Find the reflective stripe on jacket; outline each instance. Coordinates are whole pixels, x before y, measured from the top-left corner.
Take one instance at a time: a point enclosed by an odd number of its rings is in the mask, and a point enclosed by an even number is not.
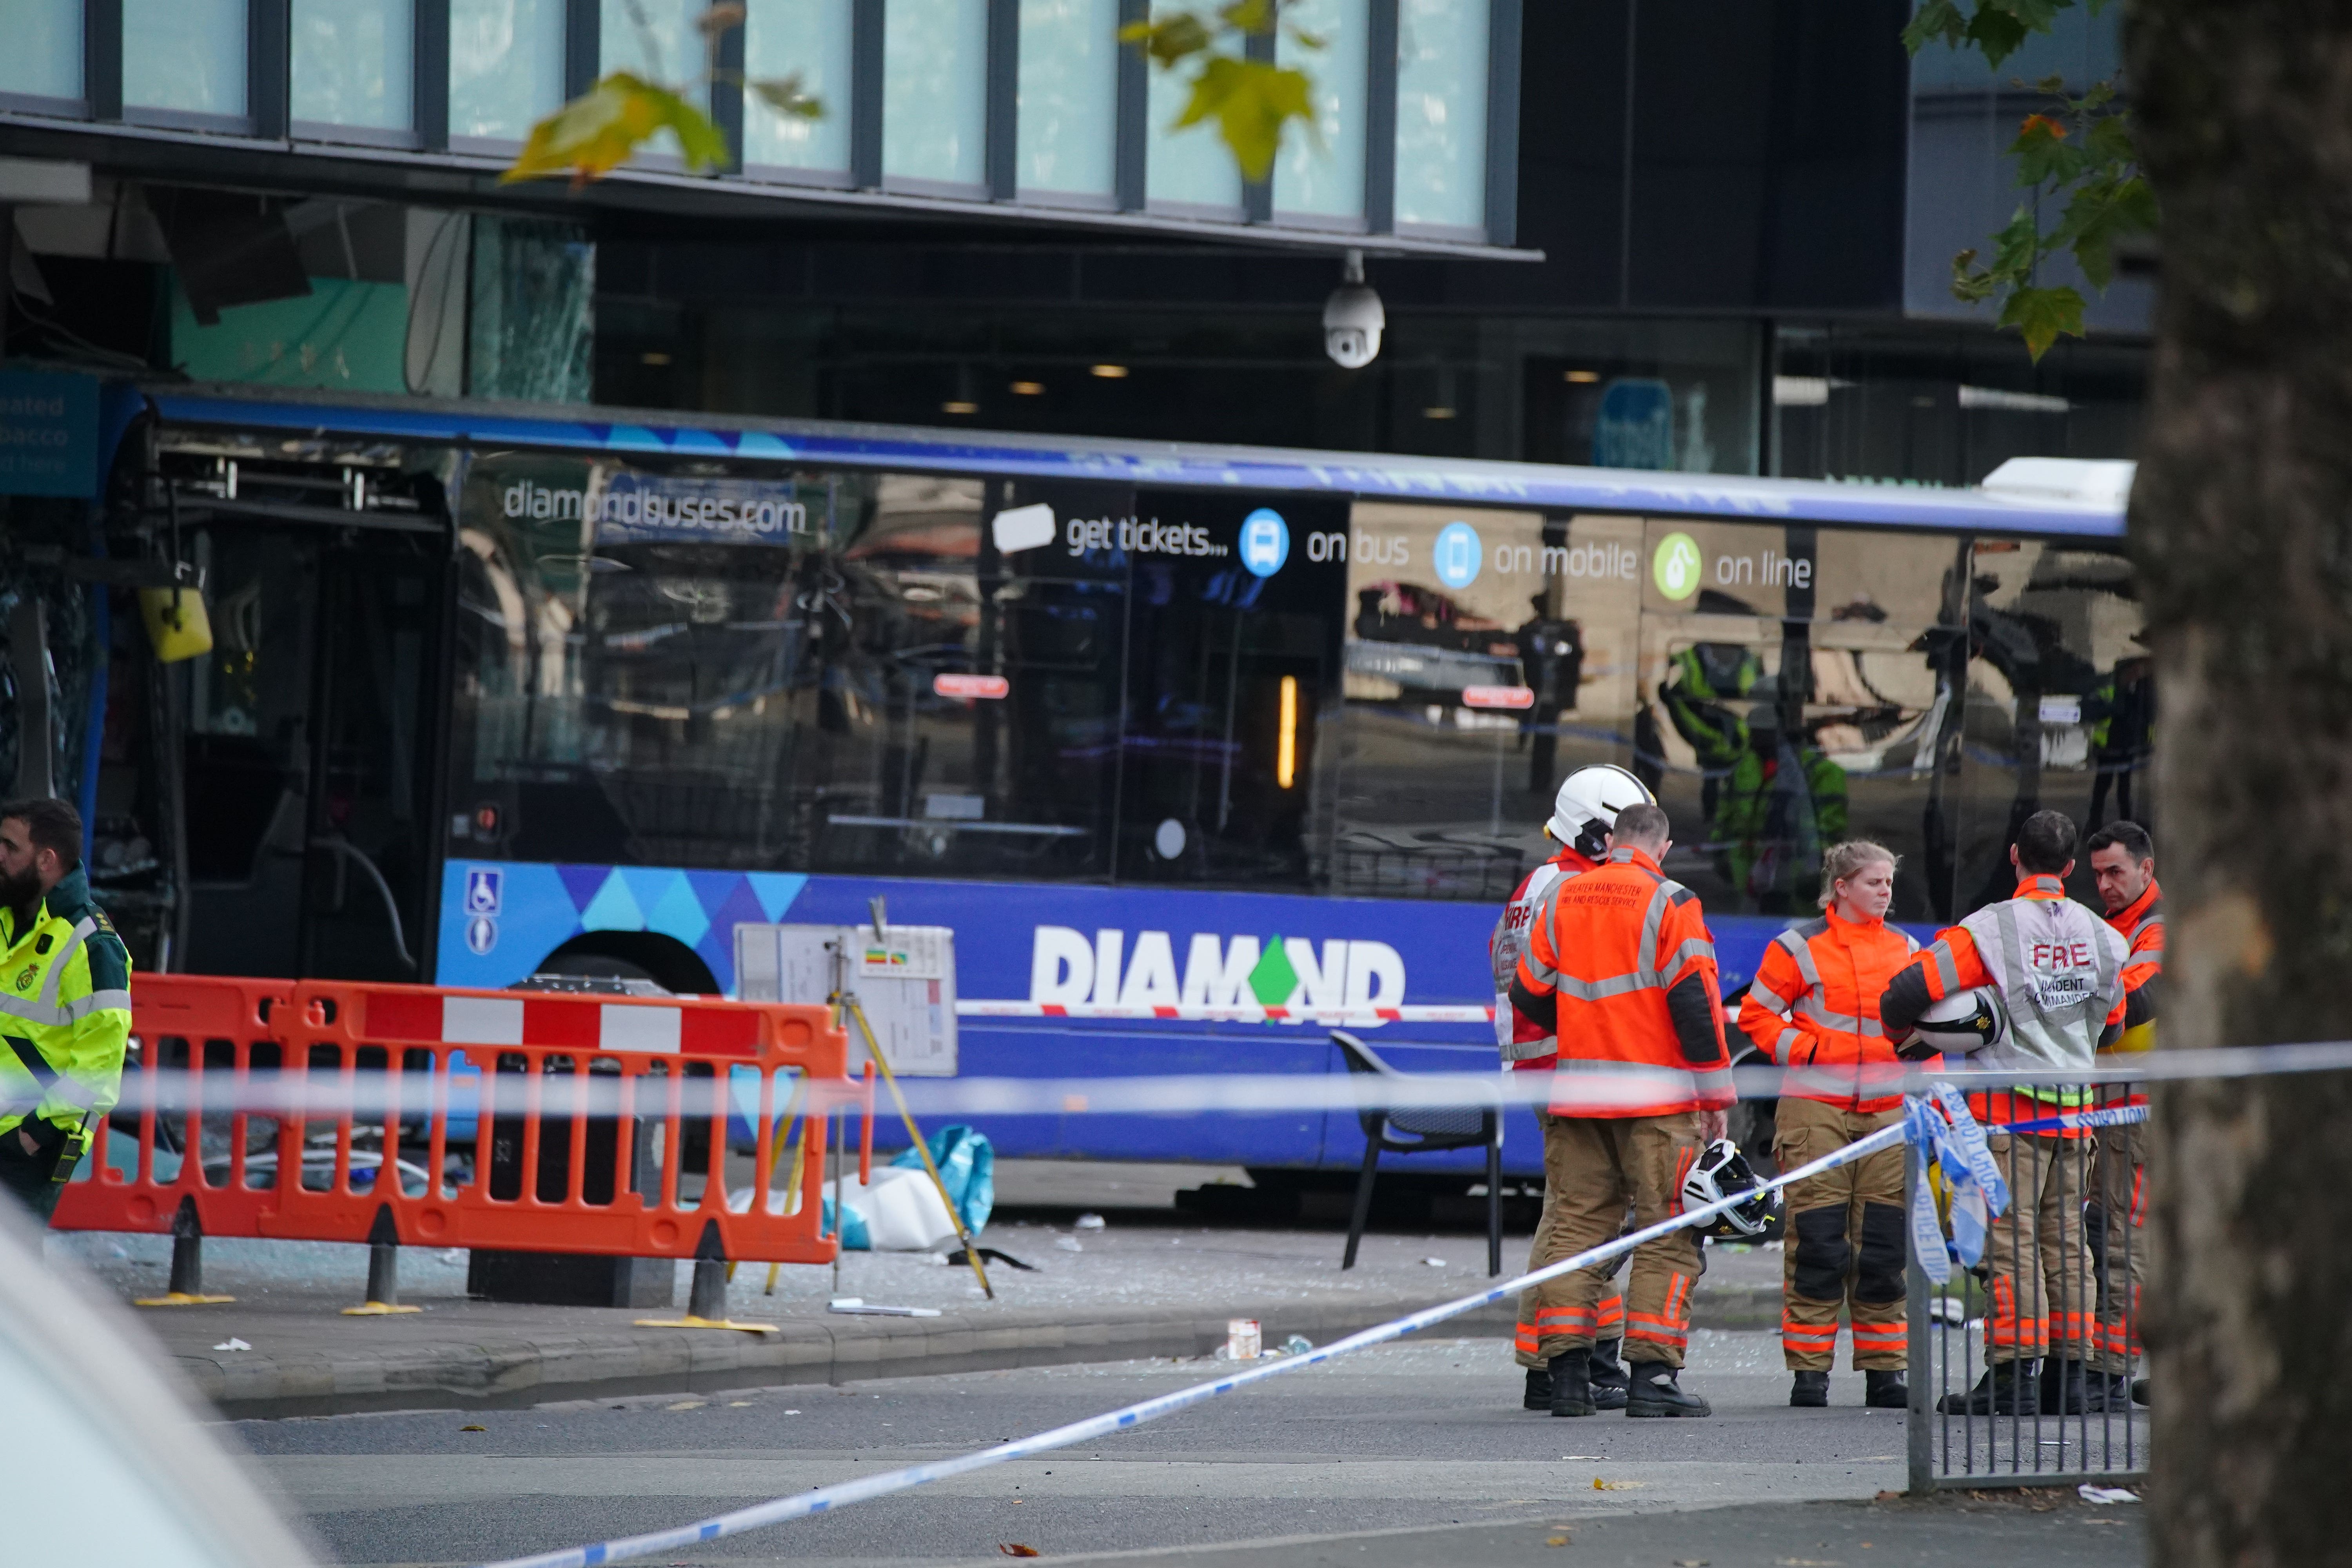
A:
[[[1781,931],[1768,946],[1739,1011],[1740,1029],[1778,1065],[1790,1069],[1780,1092],[1862,1112],[1882,1111],[1899,1103],[1906,1065],[1896,1058],[1879,1024],[1878,1002],[1887,984],[1919,949],[1913,937],[1881,921],[1852,923],[1831,910],[1816,920]]]
[[[24,930],[16,930],[14,912],[0,908],[0,1134],[16,1128],[30,1114],[66,1129],[79,1129],[92,1113],[110,1110],[117,1102],[131,1020],[130,960],[108,919],[91,901],[85,874],[78,868],[54,886]],[[38,1074],[26,1063],[26,1053],[46,1070]]]
[[[2165,928],[2159,885],[2152,879],[2144,894],[2123,910],[2108,918],[2108,924],[2126,940],[2127,954],[2123,972],[2126,1007],[2126,1026],[2124,1036],[2105,1056],[2147,1051],[2154,1047],[2156,1009],[2151,984],[2160,975],[2165,950]],[[2106,1097],[2116,1103],[2147,1104],[2146,1093],[2135,1090]]]
[[[1556,883],[1547,907],[1533,924],[1517,978],[1521,988],[1556,1003],[1562,1089],[1551,1107],[1555,1114],[1612,1117],[1664,1115],[1729,1105],[1735,1098],[1722,1036],[1716,954],[1696,895],[1662,874],[1653,858],[1636,849],[1618,848],[1606,865]],[[1686,1047],[1669,1004],[1668,992],[1687,980],[1703,990],[1708,1024],[1705,1037]],[[1610,1102],[1598,1106],[1565,1081],[1575,1075],[1623,1074],[1636,1068],[1642,1084],[1632,1090],[1601,1089]]]
[[[1511,1003],[1509,992],[1536,917],[1562,879],[1593,868],[1595,863],[1571,847],[1529,871],[1507,904],[1490,940],[1490,955],[1496,987],[1495,1028],[1503,1065],[1519,1071],[1549,1068],[1557,1055],[1557,1041],[1550,1027],[1520,1013]]]

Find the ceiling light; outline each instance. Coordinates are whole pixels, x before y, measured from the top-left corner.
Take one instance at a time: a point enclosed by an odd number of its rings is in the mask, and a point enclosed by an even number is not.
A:
[[[1090,374],[1096,377],[1106,379],[1123,379],[1129,375],[1129,368],[1124,365],[1108,363],[1098,363],[1090,366]]]
[[[642,363],[647,366],[668,366],[672,362],[672,354],[662,351],[648,351],[642,354]]]
[[[941,412],[951,415],[975,415],[979,410],[978,403],[963,400],[950,400],[941,404]]]
[[[1571,384],[1596,384],[1601,379],[1601,373],[1596,370],[1568,370],[1564,375],[1565,381]]]
[[[1010,391],[1017,395],[1031,396],[1042,395],[1045,390],[1044,384],[1033,381],[1016,381],[1010,384]]]
[[[1450,420],[1456,417],[1457,410],[1451,406],[1438,405],[1424,408],[1422,412],[1424,418],[1432,420]]]

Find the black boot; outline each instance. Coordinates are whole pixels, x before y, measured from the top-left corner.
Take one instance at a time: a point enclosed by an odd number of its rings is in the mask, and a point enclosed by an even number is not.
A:
[[[1627,1402],[1628,1373],[1619,1358],[1620,1340],[1611,1339],[1596,1342],[1590,1359],[1590,1373],[1593,1404],[1598,1411],[1612,1411],[1623,1409]]]
[[[1551,1374],[1548,1367],[1526,1369],[1523,1408],[1533,1411],[1547,1411],[1550,1408],[1553,1384]]]
[[[1554,1417],[1588,1416],[1596,1413],[1590,1379],[1590,1352],[1585,1350],[1572,1350],[1551,1357],[1549,1371],[1550,1389],[1549,1409]]]
[[[1829,1373],[1825,1371],[1809,1371],[1800,1370],[1793,1373],[1789,1403],[1791,1407],[1827,1407],[1828,1402]]]
[[[2148,1384],[2149,1380],[2146,1378],[2133,1379],[2130,1384],[2129,1394],[2132,1402],[2142,1406],[2150,1405]]]
[[[2035,1415],[2038,1410],[2038,1376],[2036,1362],[2024,1361],[1995,1364],[1987,1370],[1972,1391],[1947,1394],[1937,1404],[1938,1412],[1947,1415]]]
[[[1865,1370],[1866,1391],[1864,1405],[1874,1408],[1907,1408],[1908,1394],[1904,1373],[1900,1370]]]
[[[1700,1417],[1711,1415],[1711,1407],[1706,1401],[1678,1387],[1676,1369],[1661,1363],[1635,1362],[1628,1366],[1629,1385],[1626,1415],[1630,1417]]]
[[[2094,1371],[2086,1373],[2084,1408],[2090,1414],[2121,1413],[2128,1409],[2132,1403],[2132,1381],[2128,1374]]]
[[[2077,1359],[2061,1359],[2053,1357],[2047,1362],[2042,1382],[2040,1408],[2042,1413],[2077,1415],[2084,1414],[2092,1408],[2086,1384],[2086,1372],[2083,1362]],[[2057,1376],[2053,1380],[2047,1370],[2052,1363],[2057,1367]]]

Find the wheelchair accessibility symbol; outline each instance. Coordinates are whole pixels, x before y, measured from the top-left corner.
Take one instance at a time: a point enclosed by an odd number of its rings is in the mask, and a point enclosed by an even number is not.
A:
[[[465,899],[465,910],[469,916],[495,916],[500,913],[503,871],[496,868],[474,868],[467,870]]]

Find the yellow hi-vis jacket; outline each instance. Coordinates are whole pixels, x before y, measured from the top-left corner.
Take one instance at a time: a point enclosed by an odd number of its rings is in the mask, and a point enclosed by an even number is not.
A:
[[[86,873],[78,868],[49,890],[26,928],[16,930],[15,912],[0,908],[0,1136],[13,1131],[30,1115],[76,1141],[64,1153],[60,1174],[68,1173],[86,1144],[85,1127],[118,1102],[131,1022],[130,958],[118,934],[91,900]]]

